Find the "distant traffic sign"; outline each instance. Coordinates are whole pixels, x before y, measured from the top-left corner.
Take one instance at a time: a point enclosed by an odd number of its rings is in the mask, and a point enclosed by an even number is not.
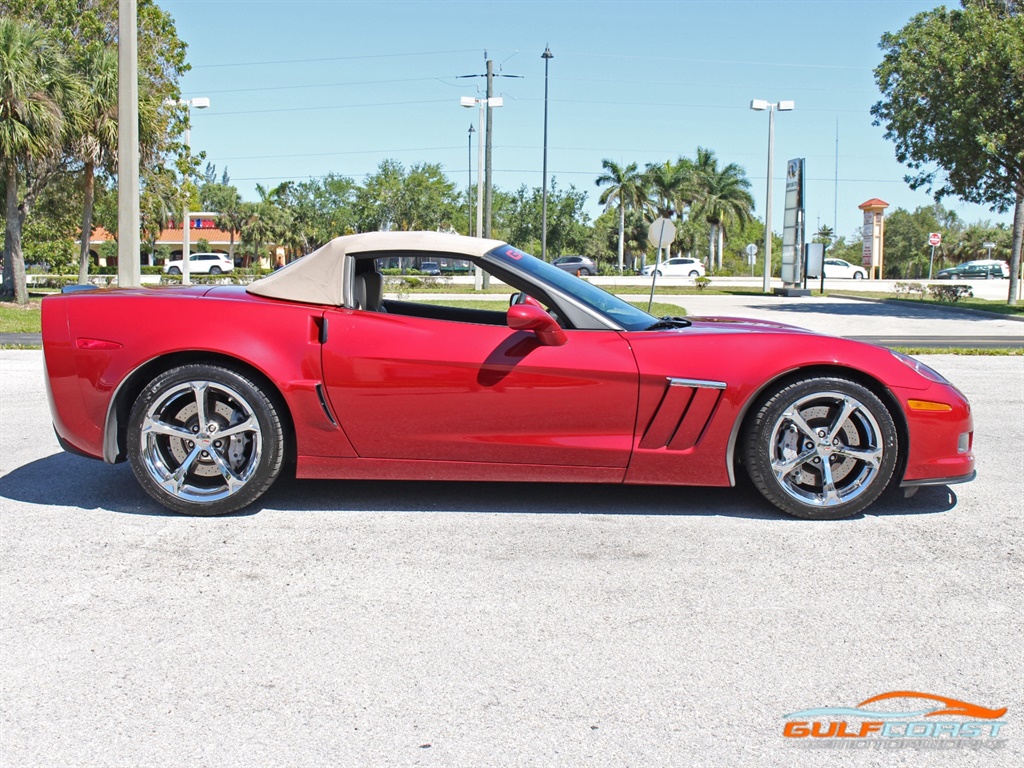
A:
[[[928,245],[933,246],[937,246],[941,244],[941,233],[934,232],[929,234],[928,241]]]
[[[648,238],[651,245],[660,248],[670,246],[674,239],[676,230],[674,224],[667,218],[662,217],[652,222],[649,228]]]

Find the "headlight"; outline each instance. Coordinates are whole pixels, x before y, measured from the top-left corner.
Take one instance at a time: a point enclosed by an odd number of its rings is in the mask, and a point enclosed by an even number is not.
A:
[[[889,351],[892,355],[923,377],[933,382],[947,384],[951,383],[939,373],[933,369],[917,360],[906,355],[892,350]]]

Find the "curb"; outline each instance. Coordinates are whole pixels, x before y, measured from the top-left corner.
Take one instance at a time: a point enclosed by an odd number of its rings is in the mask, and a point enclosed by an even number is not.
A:
[[[866,302],[884,303],[902,306],[918,306],[924,308],[930,308],[947,310],[995,319],[1004,319],[1024,323],[1024,314],[1015,315],[993,312],[971,308],[957,306],[953,304],[937,304],[920,302],[915,300],[891,299],[881,299],[860,296],[852,294],[828,292],[828,297],[848,299]]]

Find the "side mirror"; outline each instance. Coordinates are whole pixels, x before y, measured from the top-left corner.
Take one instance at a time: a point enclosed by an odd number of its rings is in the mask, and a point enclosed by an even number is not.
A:
[[[507,313],[507,324],[513,330],[534,332],[541,344],[551,346],[561,346],[567,342],[567,337],[562,329],[548,313],[541,308],[528,304],[518,304],[510,307]]]

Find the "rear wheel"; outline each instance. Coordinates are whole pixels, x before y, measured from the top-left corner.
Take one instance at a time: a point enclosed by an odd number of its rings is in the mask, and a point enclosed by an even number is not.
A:
[[[807,519],[837,519],[851,516],[868,507],[885,490],[894,473],[899,449],[896,427],[889,411],[874,393],[857,383],[842,378],[816,377],[798,381],[783,388],[761,402],[745,438],[745,456],[748,472],[757,489],[772,503],[789,514]]]
[[[696,278],[700,276],[700,272],[696,270],[694,270],[689,273],[689,277],[694,278]]]
[[[133,406],[128,429],[128,458],[138,482],[149,495],[167,508],[186,515],[213,516],[235,511],[252,503],[268,489],[281,471],[285,435],[274,404],[256,383],[235,369],[196,363],[169,370],[148,385]]]
[[[864,279],[866,275],[862,272],[858,271],[853,274],[854,279]]]

